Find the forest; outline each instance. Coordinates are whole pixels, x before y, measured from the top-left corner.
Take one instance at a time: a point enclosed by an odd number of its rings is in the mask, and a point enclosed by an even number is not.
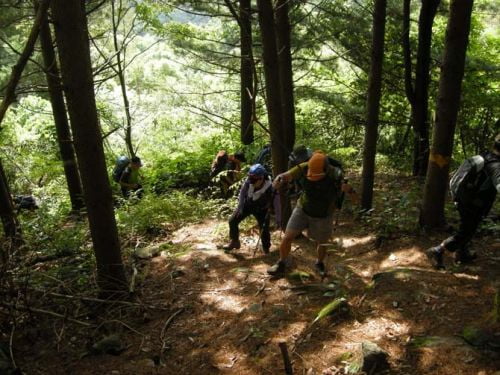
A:
[[[500,179],[500,0],[0,0],[0,374],[297,374],[500,375]]]

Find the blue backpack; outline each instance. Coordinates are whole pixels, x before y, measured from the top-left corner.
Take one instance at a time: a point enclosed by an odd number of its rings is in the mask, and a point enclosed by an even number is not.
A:
[[[124,171],[129,164],[130,163],[130,159],[126,156],[121,156],[119,157],[118,157],[115,163],[115,166],[112,173],[112,177],[115,182],[119,182]]]

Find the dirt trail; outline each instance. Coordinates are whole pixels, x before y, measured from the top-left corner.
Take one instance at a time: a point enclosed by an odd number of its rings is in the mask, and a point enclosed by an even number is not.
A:
[[[312,244],[305,238],[297,241],[292,249],[293,270],[307,272],[296,278],[270,279],[265,270],[276,261],[280,232],[273,232],[273,250],[268,256],[256,250],[257,230],[254,226],[242,233],[243,248],[228,254],[217,248],[225,239],[226,223],[213,220],[182,227],[167,240],[182,254],[176,257],[156,257],[143,263],[140,291],[142,298],[164,303],[168,311],[148,313],[147,319],[133,326],[143,337],[129,331],[126,337],[128,349],[119,356],[104,355],[88,357],[53,368],[51,373],[106,374],[284,374],[284,366],[277,343],[285,341],[291,354],[295,374],[340,374],[361,342],[368,341],[376,343],[389,354],[390,374],[491,375],[500,369],[498,353],[476,349],[457,338],[465,325],[481,320],[492,310],[495,290],[493,284],[499,281],[498,269],[499,261],[492,253],[498,242],[491,248],[483,248],[476,241],[481,256],[475,265],[449,272],[434,271],[422,251],[438,240],[404,236],[384,242],[375,249],[375,237],[351,218],[343,217],[336,229],[327,260],[328,276],[323,280],[314,275],[313,266],[315,258]],[[347,299],[352,313],[331,316],[311,325],[320,309],[341,294]],[[415,345],[415,337],[438,336],[437,344]],[[303,285],[325,285],[332,290],[303,289]]]

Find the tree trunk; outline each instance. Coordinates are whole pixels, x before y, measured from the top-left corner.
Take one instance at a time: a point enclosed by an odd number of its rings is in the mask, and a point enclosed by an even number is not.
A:
[[[17,243],[20,239],[20,229],[18,221],[15,212],[7,179],[3,169],[3,165],[0,159],[0,216],[5,236],[13,241],[13,243]],[[6,259],[5,254],[3,254],[3,258]]]
[[[430,80],[430,55],[432,35],[432,28],[434,20],[440,0],[422,0],[422,6],[420,11],[419,22],[418,43],[415,79],[414,104],[412,107],[412,118],[414,129],[415,142],[414,143],[415,150],[414,155],[413,176],[425,176],[426,174],[429,151],[429,125],[428,102],[428,91]]]
[[[88,214],[90,230],[95,252],[97,267],[98,284],[103,292],[118,291],[126,291],[126,278],[122,261],[118,235],[112,202],[112,194],[106,167],[103,146],[98,121],[92,75],[86,15],[84,7],[85,3],[79,0],[51,0],[51,6],[55,29],[56,40],[59,52],[63,85],[66,95],[75,148],[84,191],[84,196]]]
[[[50,28],[45,14],[40,31],[40,40],[42,51],[48,88],[54,119],[60,153],[63,164],[67,185],[73,211],[78,212],[84,207],[83,194],[80,176],[78,170],[75,153],[66,111],[58,67],[55,54]]]
[[[280,73],[277,50],[273,8],[271,0],[258,0],[259,20],[262,41],[266,99],[269,125],[271,136],[271,149],[273,165],[273,173],[275,176],[287,170],[288,156],[288,151],[285,145],[286,141],[283,136],[285,132],[283,128],[282,113],[282,102],[280,88]],[[289,212],[289,200],[284,192],[280,192],[282,212]],[[282,214],[281,227],[284,228],[288,220],[287,216]]]
[[[115,0],[111,1],[113,31],[113,40],[117,64],[115,70],[118,76],[120,84],[124,106],[126,123],[125,128],[125,141],[128,152],[131,157],[135,157],[135,151],[132,142],[132,120],[130,112],[130,106],[128,98],[122,59],[122,50],[118,43],[118,39],[117,35],[118,31],[118,23],[121,17],[122,5],[121,0],[119,4],[118,15],[116,15],[115,6]]]
[[[295,118],[294,95],[293,75],[291,49],[291,30],[288,13],[288,4],[289,0],[278,0],[276,3],[276,27],[279,68],[280,72],[280,83],[282,106],[284,138],[288,154],[292,151],[295,141]]]
[[[375,165],[376,147],[378,136],[378,126],[381,92],[385,29],[386,7],[386,0],[376,0],[374,6],[372,36],[371,67],[369,77],[367,100],[367,119],[365,131],[363,160],[362,181],[362,195],[361,204],[363,209],[370,209],[372,205]]]
[[[0,125],[9,106],[15,99],[15,90],[20,79],[25,66],[33,51],[39,32],[42,19],[46,13],[49,5],[49,0],[41,0],[36,15],[34,23],[32,27],[26,44],[16,64],[12,69],[11,75],[7,84],[4,95],[4,99],[0,105]]]
[[[443,62],[441,70],[437,108],[436,123],[434,128],[432,149],[429,158],[429,163],[424,190],[423,205],[420,217],[420,225],[429,228],[436,228],[445,224],[444,208],[448,183],[449,165],[452,153],[456,121],[460,103],[461,87],[464,71],[466,51],[468,43],[473,0],[453,0],[450,5],[450,13],[446,32]]]
[[[251,144],[254,140],[253,115],[253,98],[255,94],[253,91],[253,63],[252,40],[251,15],[251,0],[240,0],[239,15],[240,39],[241,46],[240,49],[241,58],[240,65],[240,75],[241,79],[240,84],[241,90],[240,94],[241,108],[241,142],[246,145]]]

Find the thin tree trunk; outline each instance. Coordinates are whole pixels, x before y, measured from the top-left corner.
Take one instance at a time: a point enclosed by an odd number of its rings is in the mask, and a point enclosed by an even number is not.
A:
[[[60,153],[63,164],[68,190],[73,211],[78,212],[84,207],[83,194],[80,176],[78,170],[74,148],[67,116],[66,108],[63,95],[61,82],[50,29],[47,19],[47,15],[44,16],[40,31],[40,40],[44,62],[49,95],[53,113],[56,131]]]
[[[8,108],[15,99],[15,90],[20,79],[26,64],[33,51],[39,32],[42,20],[47,11],[49,4],[49,0],[41,0],[36,16],[27,41],[23,50],[16,64],[13,68],[4,94],[4,98],[0,106],[0,124],[1,124]]]
[[[0,216],[5,236],[12,240],[13,244],[16,244],[20,241],[21,237],[20,227],[17,219],[12,201],[11,195],[8,183],[3,167],[1,160],[0,161]],[[7,257],[3,254],[2,258],[4,259]]]
[[[240,72],[241,82],[240,80],[241,88],[240,96],[241,106],[241,142],[246,145],[250,144],[254,141],[253,114],[253,98],[256,93],[253,90],[253,64],[252,39],[251,16],[251,0],[240,0],[239,15],[239,19],[241,51]]]
[[[428,91],[430,80],[430,56],[432,36],[432,28],[434,20],[440,0],[422,0],[422,6],[420,11],[419,22],[418,45],[415,78],[414,104],[412,107],[412,118],[414,126],[415,138],[415,153],[416,157],[414,161],[413,172],[414,176],[426,176],[427,164],[429,153],[429,127],[428,100]]]
[[[118,23],[116,18],[115,0],[111,0],[113,32],[113,40],[117,64],[116,69],[120,84],[124,106],[126,123],[125,132],[125,142],[129,153],[131,157],[135,156],[135,151],[132,142],[132,120],[130,112],[130,106],[128,98],[122,59],[122,50],[119,45],[117,36],[118,30],[118,24],[121,15],[122,7],[122,1],[120,0],[118,12]]]
[[[367,101],[367,119],[365,131],[363,161],[362,180],[362,191],[361,204],[363,209],[369,209],[372,207],[375,166],[376,146],[378,137],[378,127],[381,91],[384,47],[386,6],[386,0],[376,0],[374,6],[372,36],[371,67],[369,77]]]
[[[97,267],[97,280],[102,292],[126,291],[126,278],[122,261],[118,235],[112,201],[112,194],[106,167],[103,148],[98,121],[92,75],[86,15],[83,2],[79,0],[51,0],[51,6],[60,61],[63,84],[65,91],[79,168],[83,186],[85,202],[87,207],[90,230],[95,252]]]
[[[273,173],[275,176],[287,170],[288,152],[285,143],[282,116],[282,102],[280,88],[280,73],[276,42],[276,37],[273,8],[271,0],[258,0],[259,22],[261,33],[263,52],[263,58],[268,118],[271,137],[271,149],[273,165]],[[291,211],[286,208],[290,205],[289,200],[284,192],[280,192],[282,212]],[[289,218],[282,214],[281,227],[283,228]]]
[[[457,116],[460,104],[461,86],[464,73],[465,59],[469,34],[473,0],[452,0],[450,7],[450,13],[446,32],[444,57],[441,72],[437,108],[436,123],[434,127],[432,150],[429,157],[429,163],[424,190],[423,205],[420,217],[420,225],[429,228],[439,227],[445,224],[444,208],[448,183],[449,166],[452,153]]]
[[[289,9],[288,4],[289,0],[278,0],[276,3],[276,29],[279,67],[280,73],[280,83],[282,106],[284,138],[288,154],[292,151],[295,141],[295,116],[294,93],[291,47],[291,30],[288,13]]]

